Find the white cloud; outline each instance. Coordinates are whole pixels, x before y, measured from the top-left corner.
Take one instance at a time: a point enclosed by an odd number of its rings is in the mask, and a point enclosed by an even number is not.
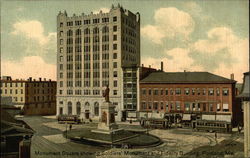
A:
[[[99,12],[102,11],[102,13],[107,13],[111,10],[108,8],[103,7],[101,8],[100,8],[96,10],[93,11],[94,15],[95,14],[101,13]]]
[[[14,31],[10,33],[14,35],[22,35],[31,40],[37,40],[41,46],[47,44],[51,37],[54,36],[56,37],[56,34],[54,33],[49,33],[47,37],[44,33],[44,28],[41,22],[36,20],[31,20],[29,21],[24,20],[17,22],[14,24],[13,25]]]
[[[207,39],[198,40],[198,41],[191,45],[191,49],[196,52],[200,53],[204,55],[218,55],[218,53],[222,53],[219,51],[225,49],[227,50],[225,56],[230,58],[234,61],[228,61],[219,63],[219,67],[216,68],[213,72],[214,72],[223,76],[228,77],[229,77],[231,73],[235,73],[235,78],[236,80],[241,82],[242,80],[242,74],[247,71],[248,71],[249,65],[249,39],[242,39],[235,35],[233,31],[229,28],[225,27],[218,27],[211,29],[207,34]]]
[[[172,7],[168,8],[161,8],[155,11],[154,17],[155,23],[155,25],[148,25],[144,26],[141,30],[142,36],[144,36],[151,40],[155,43],[158,44],[162,44],[162,40],[165,38],[173,38],[177,36],[181,36],[185,39],[188,39],[189,34],[193,32],[195,23],[191,16],[187,13],[176,8]]]
[[[21,79],[19,78],[27,79],[28,77],[39,78],[39,77],[46,78],[54,80],[56,80],[56,65],[50,64],[45,63],[45,62],[41,57],[37,56],[27,56],[29,57],[24,57],[23,60],[19,61],[20,62],[10,61],[2,61],[1,64],[1,75],[4,76],[11,76],[14,78]]]
[[[165,50],[164,53],[167,56],[171,56],[169,57],[164,57],[160,59],[150,57],[146,58],[142,58],[142,60],[141,62],[146,66],[150,65],[154,68],[160,69],[160,61],[163,61],[164,65],[164,71],[169,72],[180,72],[185,70],[190,71],[202,71],[203,69],[202,67],[198,66],[194,66],[193,63],[194,62],[192,58],[189,57],[189,50],[187,49],[179,48],[175,48],[170,50]]]

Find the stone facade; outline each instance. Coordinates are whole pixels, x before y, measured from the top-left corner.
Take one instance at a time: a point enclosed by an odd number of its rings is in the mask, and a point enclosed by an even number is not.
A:
[[[57,17],[57,79],[58,83],[57,98],[57,115],[62,114],[76,114],[80,115],[89,111],[90,119],[98,119],[100,109],[99,106],[104,100],[102,96],[103,91],[108,84],[110,88],[110,101],[114,103],[118,120],[120,120],[122,115],[122,111],[131,110],[136,110],[138,102],[139,94],[135,90],[135,102],[131,102],[131,109],[127,109],[126,102],[126,98],[124,98],[124,74],[135,72],[135,82],[134,86],[138,87],[139,80],[140,50],[140,17],[139,13],[134,14],[118,5],[117,7],[112,6],[112,7],[108,13],[101,13],[85,15],[84,13],[80,16],[73,15],[73,16],[69,18],[65,10],[64,14],[60,12]],[[133,68],[133,72],[129,71]]]
[[[52,115],[56,114],[56,82],[50,80],[46,81],[46,80],[42,81],[41,78],[38,80],[32,80],[32,77],[27,80],[12,80],[11,77],[7,77],[9,78],[5,78],[1,79],[1,96],[7,96],[12,97],[12,101],[15,106],[17,107],[21,107],[22,111],[24,115]]]

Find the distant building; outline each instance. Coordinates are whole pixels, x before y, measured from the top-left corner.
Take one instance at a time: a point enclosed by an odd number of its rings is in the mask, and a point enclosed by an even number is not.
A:
[[[58,83],[57,88],[57,115],[64,114],[69,114],[80,115],[84,118],[99,119],[100,107],[104,100],[102,96],[105,87],[109,84],[110,92],[110,100],[116,107],[117,120],[126,119],[126,111],[137,111],[139,100],[139,94],[137,91],[139,87],[140,46],[140,16],[138,12],[134,14],[119,5],[114,7],[113,5],[108,13],[100,12],[96,14],[91,13],[87,15],[83,13],[79,16],[74,15],[70,18],[66,12],[59,12],[57,19],[57,79]]]
[[[140,81],[140,111],[149,112],[172,113],[180,112],[183,113],[189,113],[196,112],[201,113],[206,112],[210,112],[220,116],[224,120],[232,121],[232,123],[236,125],[242,115],[240,109],[240,105],[235,103],[235,87],[236,81],[219,76],[206,72],[153,72],[146,77]]]
[[[20,114],[21,110],[21,108],[19,107],[15,107],[12,101],[12,97],[6,97],[0,96],[0,107],[6,111],[12,116],[14,117],[16,115]]]
[[[0,151],[1,158],[30,158],[31,139],[34,133],[33,129],[30,128],[24,121],[18,120],[11,116],[8,112],[1,108],[0,110],[1,116],[1,121],[0,119],[1,127],[1,153]]]
[[[242,104],[244,111],[244,149],[245,157],[248,158],[250,157],[250,82],[250,72],[246,72],[245,74],[244,72],[244,81],[243,85],[242,90],[239,96],[236,96],[242,100]]]
[[[11,77],[3,77],[0,81],[0,92],[1,96],[6,97],[11,97],[13,102],[14,106],[19,107],[21,108],[24,115],[52,115],[56,114],[56,81],[47,80],[49,81],[47,81],[40,78],[37,80],[30,78],[27,80],[14,80],[13,81]]]
[[[151,66],[147,67],[144,67],[143,63],[142,66],[140,68],[140,72],[139,79],[141,80],[148,76],[150,73],[155,72],[158,70],[154,68],[151,68]]]

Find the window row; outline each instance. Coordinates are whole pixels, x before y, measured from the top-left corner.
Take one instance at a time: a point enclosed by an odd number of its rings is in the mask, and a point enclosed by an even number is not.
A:
[[[223,89],[218,88],[214,89],[215,88],[207,88],[209,89],[203,88],[186,88],[182,89],[180,88],[176,88],[162,89],[154,89],[156,88],[150,89],[144,89],[143,87],[142,91],[142,95],[182,95],[180,94],[189,95],[205,95],[207,94],[212,96],[215,95],[215,91],[217,96],[220,96],[221,93],[224,96],[228,96],[229,94],[229,89],[227,88],[221,88]]]
[[[73,21],[70,21],[66,22],[66,26],[73,26],[74,22],[75,22],[76,27],[77,26],[82,25],[82,21],[81,20],[77,20],[73,22]],[[95,24],[100,23],[100,19],[98,18],[94,19],[92,19],[92,23]],[[91,24],[91,20],[89,19],[85,20],[83,20],[83,23],[84,25]],[[109,18],[107,17],[103,18],[102,17],[101,22],[104,23],[109,22]],[[117,16],[114,16],[113,18],[113,22],[117,22]],[[63,24],[65,23],[61,22],[60,25],[60,27],[63,27]]]

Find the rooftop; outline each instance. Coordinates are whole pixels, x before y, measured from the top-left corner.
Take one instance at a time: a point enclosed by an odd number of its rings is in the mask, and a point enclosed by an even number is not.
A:
[[[142,80],[141,79],[140,83],[236,83],[236,81],[213,74],[208,72],[154,72],[152,73]]]

